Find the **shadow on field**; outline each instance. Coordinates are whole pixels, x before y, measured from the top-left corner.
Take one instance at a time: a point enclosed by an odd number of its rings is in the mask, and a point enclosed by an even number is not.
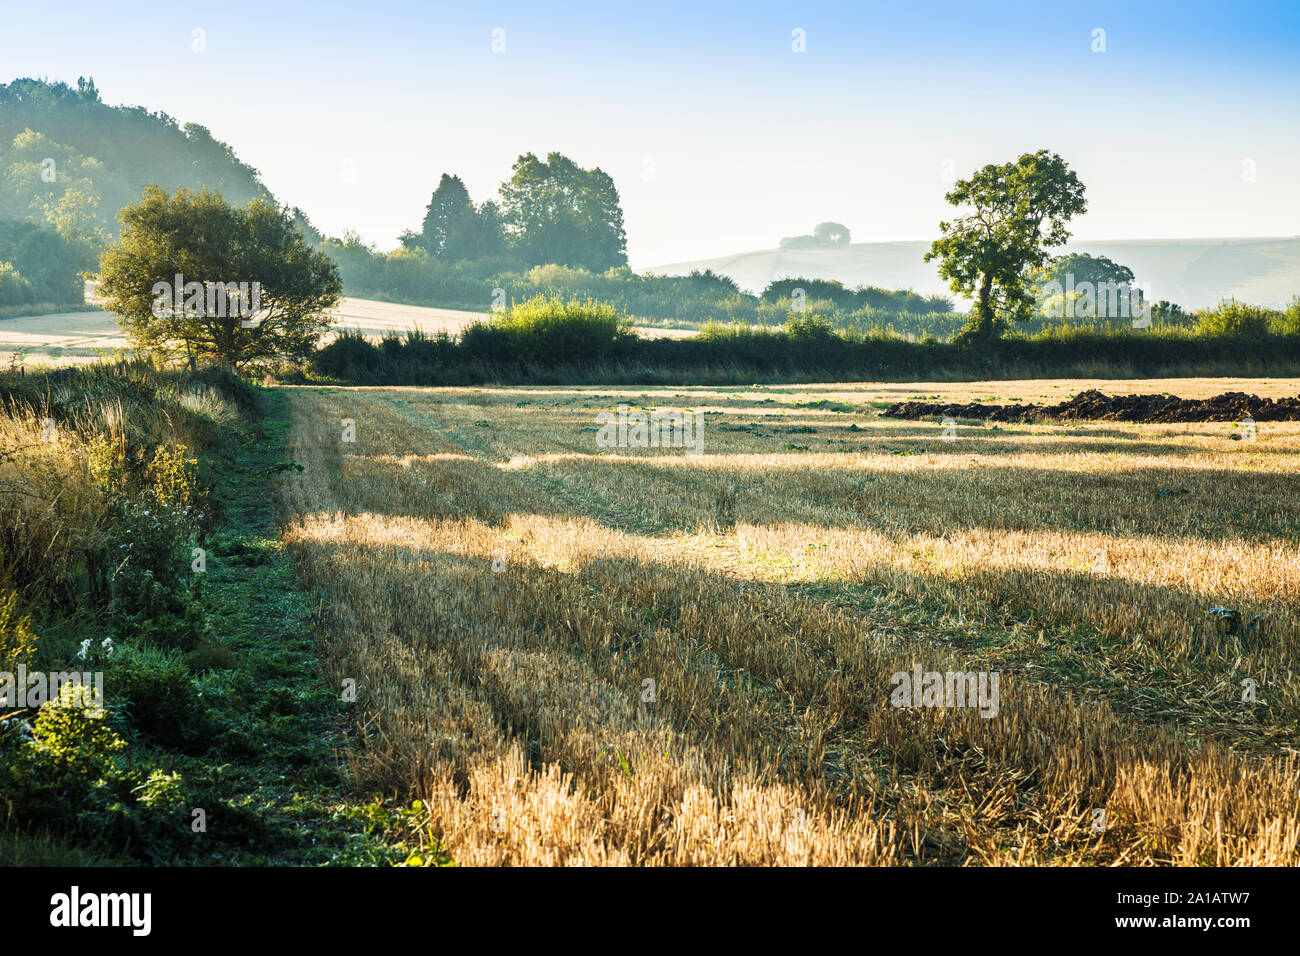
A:
[[[857,467],[807,467],[793,457],[754,468],[709,466],[644,456],[627,459],[580,457],[507,471],[532,489],[536,513],[589,518],[621,531],[696,532],[741,523],[762,527],[795,522],[830,528],[869,528],[904,541],[917,534],[939,535],[959,531],[1098,533],[1120,537],[1165,536],[1213,541],[1284,542],[1289,546],[1300,538],[1300,495],[1296,495],[1294,475],[1217,469],[1135,468],[1101,472],[1065,471],[997,465],[986,461],[940,470],[878,467],[868,461]],[[482,462],[465,473],[499,480],[500,469]],[[483,507],[466,510],[487,520]]]
[[[402,545],[310,544],[314,563],[347,568],[383,567],[385,580],[398,583],[389,598],[398,606],[430,607],[428,615],[398,615],[388,622],[392,633],[414,647],[433,647],[466,607],[474,608],[476,642],[513,651],[575,654],[600,672],[610,657],[631,665],[663,629],[691,642],[693,663],[755,693],[784,686],[791,668],[830,675],[853,669],[813,623],[840,611],[861,622],[863,646],[884,670],[857,688],[858,705],[841,715],[841,730],[865,728],[873,712],[888,705],[888,672],[909,671],[917,660],[934,669],[994,667],[1025,682],[1103,700],[1145,724],[1188,727],[1261,747],[1276,729],[1295,719],[1295,697],[1264,681],[1261,707],[1242,705],[1223,689],[1223,674],[1279,674],[1295,656],[1296,620],[1283,605],[1260,606],[1276,626],[1267,642],[1252,644],[1216,635],[1203,613],[1215,595],[1188,588],[1138,584],[1117,576],[1026,568],[984,569],[963,581],[902,570],[884,562],[868,565],[857,580],[795,586],[678,563],[592,555],[569,570],[538,565],[525,554],[506,550],[503,571],[493,571],[493,557]],[[501,729],[511,735],[526,729],[529,714],[504,709],[478,675],[468,670],[455,677],[491,703]],[[704,632],[715,613],[733,621],[752,615],[749,642],[717,642]],[[941,597],[961,592],[967,607],[987,608],[957,625]],[[679,712],[661,707],[678,732],[689,732],[699,701],[688,701]],[[875,608],[878,597],[915,601],[904,622]],[[1026,642],[1012,631],[1017,622],[1048,631],[1048,642]],[[582,640],[567,627],[574,610],[592,625]],[[720,707],[712,733],[728,739],[728,718]],[[791,780],[825,769],[803,764],[789,768]],[[1014,714],[1020,701],[1014,692],[1003,700],[1002,714]],[[1080,605],[1065,598],[1087,594],[1089,614],[1081,618]],[[799,694],[796,710],[816,704],[813,697]],[[453,616],[441,623],[438,608]],[[1151,667],[1153,655],[1166,665]]]

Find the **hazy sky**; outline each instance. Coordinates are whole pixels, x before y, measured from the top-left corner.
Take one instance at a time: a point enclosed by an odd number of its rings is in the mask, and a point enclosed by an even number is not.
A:
[[[26,75],[64,81],[93,75],[106,103],[140,105],[207,126],[252,166],[281,201],[301,206],[327,234],[351,228],[386,249],[404,228],[416,228],[442,171],[459,172],[476,201],[493,195],[519,153],[559,151],[610,173],[621,191],[633,267],[767,248],[828,218],[845,223],[856,241],[932,238],[947,211],[945,177],[1042,147],[1061,153],[1085,182],[1090,212],[1076,222],[1075,237],[1088,239],[1300,235],[1300,2],[1283,2],[812,3],[764,4],[615,3],[219,2],[0,2],[0,82]],[[504,52],[493,52],[493,30],[504,30]],[[804,31],[806,52],[792,50],[796,29]],[[205,52],[195,52],[194,30],[204,30]],[[1105,52],[1094,52],[1097,29],[1104,30]]]

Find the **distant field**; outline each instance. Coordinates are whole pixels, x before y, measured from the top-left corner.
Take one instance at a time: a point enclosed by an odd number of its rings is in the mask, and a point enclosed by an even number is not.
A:
[[[881,419],[874,404],[915,395],[1026,400],[1071,395],[1096,381],[676,389],[546,388],[292,388],[291,455],[304,469],[279,485],[288,544],[307,583],[325,593],[319,627],[332,656],[330,682],[357,681],[354,769],[364,790],[411,793],[424,801],[427,837],[465,864],[1295,864],[1300,858],[1299,684],[1300,497],[1294,494],[1300,423],[1261,425],[1253,442],[1228,424],[959,426],[949,442],[935,423]],[[704,410],[703,451],[598,446],[597,415],[620,405]],[[962,706],[895,707],[894,674],[922,671],[999,675],[997,715]],[[1107,381],[1105,388],[1206,397],[1229,389],[1295,395],[1294,380]],[[1268,620],[1257,633],[1220,634],[1207,613],[1219,605]],[[355,422],[355,442],[341,442],[341,419]]]
[[[96,310],[0,319],[0,362],[7,362],[14,353],[21,353],[25,362],[56,364],[92,361],[125,346],[126,341],[114,315]],[[390,331],[404,332],[414,327],[429,333],[445,331],[454,335],[470,323],[488,317],[484,313],[412,306],[348,297],[335,313],[334,330],[356,329],[375,339]],[[637,330],[646,337],[672,337],[690,335],[691,331],[646,328]]]

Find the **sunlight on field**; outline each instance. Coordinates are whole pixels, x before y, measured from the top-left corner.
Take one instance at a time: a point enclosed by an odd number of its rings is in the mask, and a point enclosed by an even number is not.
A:
[[[1261,424],[1250,442],[1232,424],[959,426],[950,442],[937,424],[881,419],[872,403],[917,395],[1028,401],[1071,396],[1089,382],[993,382],[945,385],[666,389],[293,389],[292,455],[306,470],[280,482],[288,542],[307,581],[330,596],[319,621],[334,680],[358,685],[354,768],[360,785],[377,790],[412,787],[428,808],[427,834],[461,863],[1063,863],[1294,864],[1300,844],[1300,769],[1294,748],[1300,514],[1295,475],[1300,424]],[[703,455],[667,448],[601,448],[596,415],[623,403],[705,410]],[[998,674],[1000,700],[993,718],[969,707],[892,707],[893,674],[923,671]],[[1272,395],[1261,383],[1163,380],[1104,384],[1107,389],[1200,396],[1237,388]],[[1207,612],[1218,605],[1266,620],[1251,633],[1217,632]],[[343,441],[342,420],[355,421],[355,441]]]

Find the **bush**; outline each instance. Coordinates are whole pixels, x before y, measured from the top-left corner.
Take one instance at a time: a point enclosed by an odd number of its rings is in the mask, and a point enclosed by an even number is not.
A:
[[[1275,331],[1282,335],[1300,335],[1300,296],[1295,296],[1292,300],[1285,311],[1277,319],[1275,323]]]
[[[313,367],[318,373],[329,377],[358,380],[363,379],[380,367],[383,361],[383,354],[361,332],[354,330],[345,330],[326,346],[315,353],[312,360]]]
[[[0,592],[0,671],[14,672],[19,664],[29,663],[37,648],[38,641],[37,636],[31,627],[30,619],[19,612],[18,596],[17,592]]]
[[[187,518],[197,514],[201,503],[197,475],[198,460],[187,456],[186,445],[166,446],[159,444],[148,467],[148,478],[155,500],[159,507]]]
[[[609,356],[621,340],[629,338],[631,333],[627,317],[612,306],[591,300],[565,302],[558,298],[535,297],[502,313],[485,323],[474,323],[462,334],[462,347],[470,357],[496,362],[517,361],[535,365],[551,365],[597,361]]]
[[[1203,310],[1197,313],[1197,333],[1208,336],[1239,336],[1257,338],[1269,334],[1273,321],[1279,317],[1277,312],[1262,307],[1246,305],[1234,300],[1220,303],[1213,309]]]
[[[34,301],[34,292],[31,283],[19,273],[12,263],[0,261],[0,306],[28,304]]]
[[[791,313],[784,324],[783,329],[786,335],[793,340],[828,340],[834,337],[834,331],[829,320],[819,315]]]
[[[16,777],[30,790],[53,790],[60,795],[75,796],[84,794],[93,781],[112,773],[112,756],[126,747],[126,741],[112,729],[109,711],[92,709],[89,689],[81,685],[64,685],[58,698],[41,707],[34,720],[31,739],[15,754],[11,765]],[[75,807],[76,800],[66,801]]]
[[[194,753],[206,750],[214,725],[197,691],[192,672],[176,651],[142,646],[126,645],[113,656],[104,670],[108,696],[128,726],[146,740],[157,746]]]

